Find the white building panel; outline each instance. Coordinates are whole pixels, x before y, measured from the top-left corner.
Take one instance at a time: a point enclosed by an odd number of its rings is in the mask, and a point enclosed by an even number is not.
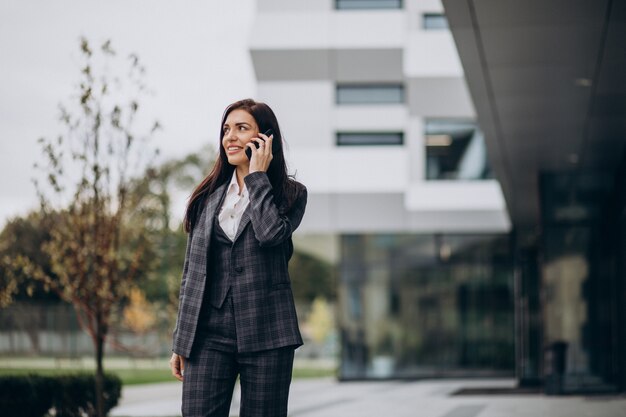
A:
[[[280,11],[258,13],[253,26],[260,29],[251,31],[250,46],[251,50],[262,49],[341,49],[364,48],[369,49],[392,48],[401,49],[405,44],[407,33],[406,14],[402,11],[395,11],[384,10],[376,11],[306,12],[308,13]]]
[[[282,133],[290,149],[327,148],[333,147],[335,142],[332,124],[332,109],[334,101],[334,82],[324,81],[259,82],[258,87],[258,100],[267,102],[273,109],[279,121]]]
[[[463,77],[463,69],[451,33],[446,30],[439,30],[437,31],[419,31],[411,33],[408,37],[408,42],[406,43],[404,65],[404,72],[408,78],[419,77]]]
[[[297,178],[306,185],[310,193],[403,193],[407,186],[408,168],[406,153],[403,147],[370,146],[366,147],[355,147],[351,146],[332,150],[311,148],[292,148],[289,153],[289,161],[291,170],[297,173]]]
[[[257,14],[253,26],[259,30],[252,30],[250,36],[250,49],[292,49],[296,50],[307,49],[327,49],[332,47],[331,40],[334,33],[332,14],[323,12],[272,12],[262,13]]]
[[[392,105],[375,105],[371,106],[357,105],[345,105],[337,106],[333,113],[333,127],[339,131],[401,131],[403,132],[407,130],[408,110],[405,105]]]
[[[273,11],[277,12],[284,11],[296,11],[300,12],[323,11],[330,12],[334,7],[334,0],[261,0],[257,0],[257,9],[262,12]]]
[[[407,189],[405,202],[407,209],[414,211],[418,210],[425,211],[429,210],[464,211],[482,211],[505,210],[506,206],[499,183],[495,180],[469,181],[427,181],[417,184],[413,184]]]
[[[331,14],[331,46],[339,49],[362,48],[372,49],[383,48],[404,48],[407,32],[407,14],[402,10],[360,10],[358,11],[339,11]]]
[[[510,231],[510,224],[507,214],[501,210],[455,210],[435,209],[408,211],[405,206],[405,197],[403,193],[368,193],[343,194],[310,193],[306,214],[298,230],[298,234],[317,233],[444,233],[502,233]]]

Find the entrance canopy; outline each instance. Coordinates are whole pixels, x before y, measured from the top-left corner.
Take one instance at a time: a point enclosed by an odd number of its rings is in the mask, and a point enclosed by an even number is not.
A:
[[[626,2],[605,0],[589,1],[554,0],[443,0],[445,10],[459,53],[481,126],[484,132],[491,164],[502,186],[512,223],[520,229],[537,228],[540,220],[550,222],[584,222],[600,215],[599,205],[613,188],[615,172],[623,156],[626,133]]]

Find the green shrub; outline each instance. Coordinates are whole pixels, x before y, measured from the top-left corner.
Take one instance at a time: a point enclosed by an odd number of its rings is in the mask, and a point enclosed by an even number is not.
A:
[[[41,417],[50,409],[52,402],[52,394],[53,388],[50,378],[34,375],[27,375],[23,376],[8,376],[0,377],[0,409],[4,417]]]
[[[85,413],[90,416],[96,415],[95,375],[89,374],[78,374],[57,377],[56,381],[58,385],[53,401],[53,407],[55,408],[57,417],[81,417]],[[104,410],[107,414],[111,409],[117,405],[121,392],[121,381],[116,375],[105,375],[104,386]]]
[[[10,375],[0,376],[0,409],[3,417],[43,417],[53,407],[57,417],[81,417],[86,414],[93,417],[96,413],[95,376],[91,374],[74,374],[72,375],[48,376],[28,375],[14,376]],[[105,374],[104,385],[104,408],[106,414],[117,405],[121,392],[121,380],[115,375]]]

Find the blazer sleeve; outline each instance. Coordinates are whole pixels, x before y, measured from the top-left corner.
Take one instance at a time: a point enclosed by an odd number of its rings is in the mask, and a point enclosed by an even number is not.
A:
[[[189,264],[190,253],[192,236],[193,231],[190,231],[188,235],[183,269],[179,294],[179,302],[178,309],[180,314],[180,304],[181,304],[185,286]],[[176,323],[173,333],[175,339],[178,328],[179,322],[179,318],[178,316]]]
[[[299,190],[296,199],[288,212],[282,213],[274,202],[273,191],[270,181],[265,172],[258,171],[247,175],[244,180],[249,193],[251,222],[254,233],[261,247],[275,246],[280,244],[289,239],[300,223],[303,217],[305,211],[307,200],[307,191],[305,186],[298,183]]]

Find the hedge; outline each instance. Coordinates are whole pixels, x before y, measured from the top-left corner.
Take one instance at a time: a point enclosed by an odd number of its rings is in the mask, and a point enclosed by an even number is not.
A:
[[[54,376],[42,376],[33,374],[25,375],[12,375],[0,376],[0,408],[3,417],[44,417],[53,407],[56,417],[81,417],[85,415],[96,416],[95,375],[82,373]],[[120,397],[122,384],[120,378],[115,375],[105,374],[104,383],[104,408],[106,413],[116,406]]]

